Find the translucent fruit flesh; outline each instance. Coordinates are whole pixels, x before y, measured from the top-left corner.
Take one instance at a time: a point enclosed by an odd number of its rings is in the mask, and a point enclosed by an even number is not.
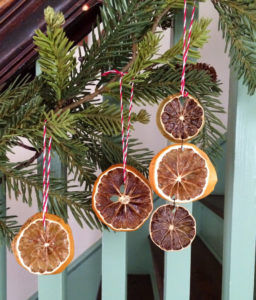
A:
[[[169,204],[160,207],[153,213],[150,224],[150,235],[153,242],[164,251],[178,251],[189,246],[195,238],[196,232],[196,224],[194,219],[186,209],[182,207],[175,207]]]
[[[189,200],[199,195],[203,192],[204,187],[206,183],[206,179],[208,171],[206,167],[205,160],[198,155],[191,149],[183,149],[179,148],[174,150],[167,153],[162,159],[157,170],[158,182],[159,187],[165,195],[169,196],[172,198],[182,200]]]
[[[138,229],[146,220],[149,216],[152,210],[153,204],[151,188],[142,174],[130,167],[127,167],[127,179],[124,185],[123,182],[123,170],[121,166],[117,165],[104,172],[99,178],[94,187],[93,198],[93,209],[102,222],[103,222],[114,230],[119,231],[130,231]]]
[[[20,264],[32,273],[39,274],[53,274],[63,270],[73,258],[73,238],[71,235],[71,229],[61,219],[56,216],[47,214],[45,230],[44,228],[41,214],[39,214],[38,218],[27,221],[14,241],[12,247],[15,254],[16,258]],[[52,220],[49,216],[54,216]],[[58,219],[62,221],[58,223]]]
[[[170,202],[183,203],[195,201],[203,198],[209,195],[213,191],[217,181],[217,173],[207,154],[194,145],[187,143],[182,144],[173,144],[161,150],[152,160],[149,167],[149,180],[152,188],[157,195]]]

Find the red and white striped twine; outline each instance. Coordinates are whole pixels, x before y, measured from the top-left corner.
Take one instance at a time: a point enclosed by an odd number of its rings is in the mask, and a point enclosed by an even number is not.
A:
[[[190,45],[192,30],[194,20],[194,16],[196,7],[195,0],[194,2],[192,11],[191,20],[189,28],[188,40],[186,40],[186,28],[187,8],[187,0],[184,0],[184,17],[183,44],[183,65],[181,81],[181,94],[183,97],[187,97],[189,93],[185,92],[185,82],[186,64],[188,56],[188,53]]]
[[[123,78],[126,73],[113,69],[102,74],[102,76],[106,76],[110,74],[116,74],[120,75],[120,103],[121,109],[120,107],[121,113],[121,128],[122,142],[123,162],[123,180],[125,184],[127,177],[126,165],[127,165],[128,145],[128,144],[130,133],[131,120],[132,104],[134,93],[134,83],[132,80],[131,89],[131,93],[129,103],[129,111],[127,128],[126,133],[126,140],[125,140],[124,119],[123,114],[124,116],[123,99],[123,93],[122,89],[123,85]]]
[[[45,229],[45,215],[47,212],[48,203],[48,199],[50,180],[50,175],[51,155],[51,151],[52,141],[52,137],[49,138],[48,151],[48,160],[47,171],[46,168],[46,159],[47,161],[46,153],[47,149],[46,140],[46,128],[47,120],[44,121],[43,140],[43,224]]]

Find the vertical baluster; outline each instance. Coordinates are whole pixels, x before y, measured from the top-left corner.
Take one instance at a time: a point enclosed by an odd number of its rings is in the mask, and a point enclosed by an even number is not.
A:
[[[111,231],[104,230],[103,234],[102,245],[102,300],[118,299],[119,300],[126,300],[127,294],[127,250],[126,246],[127,240],[127,233],[121,232],[116,233],[110,230]]]
[[[67,294],[66,290],[67,284],[67,272],[63,271],[62,273],[55,275],[38,276],[38,300],[47,300],[51,299],[62,300],[67,300]],[[61,162],[57,154],[53,152],[52,156],[51,167],[51,176],[56,178],[58,177],[67,179],[67,175],[66,168]],[[38,161],[39,167],[39,171],[42,171],[42,156]],[[36,65],[36,74],[39,75],[40,73],[40,67],[38,63]]]
[[[67,293],[66,289],[67,285],[67,274],[66,270],[59,274],[53,275],[38,276],[38,299],[41,300],[47,300],[51,299],[62,300],[67,300]],[[51,168],[51,176],[57,178],[57,177],[66,178],[66,168],[61,162],[59,158],[56,153],[53,153],[52,157]],[[39,163],[42,163],[42,159],[41,159]]]
[[[231,69],[230,84],[229,107],[227,144],[227,152],[225,190],[224,239],[223,262],[223,281],[222,300],[238,300],[242,299],[253,300],[254,282],[255,257],[256,201],[256,195],[255,191],[256,181],[256,157],[255,153],[256,147],[256,97],[247,95],[247,87],[243,86],[242,79],[237,81],[234,74],[235,72]]]
[[[6,300],[7,298],[7,277],[6,258],[6,248],[4,244],[0,247],[0,300]],[[5,216],[6,210],[6,199],[5,186],[5,182],[3,177],[0,173],[0,216]],[[0,236],[0,240],[4,238]]]
[[[191,257],[191,246],[179,252],[165,252],[165,273],[164,282],[164,300],[170,300],[174,299],[177,300],[190,300],[190,279]],[[184,18],[183,15],[183,11],[179,11],[175,17],[175,26],[173,40],[174,45],[182,38],[183,34],[183,22]],[[191,8],[188,8],[187,21],[187,30],[190,23],[191,13]],[[186,208],[191,211],[192,211],[193,206],[191,202],[190,204],[186,204]],[[199,17],[198,16],[198,8],[196,11],[195,18]]]

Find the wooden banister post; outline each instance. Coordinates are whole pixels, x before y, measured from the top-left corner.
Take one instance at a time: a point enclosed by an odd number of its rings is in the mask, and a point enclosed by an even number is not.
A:
[[[38,299],[41,300],[47,300],[51,299],[62,300],[67,300],[67,272],[66,270],[62,272],[62,273],[54,275],[50,275],[38,276]],[[66,172],[66,168],[61,162],[59,158],[56,153],[53,153],[52,157],[51,168],[51,176],[57,178],[57,177],[66,178],[67,173]]]
[[[103,234],[102,243],[102,300],[126,300],[127,294],[127,233],[123,232],[116,232],[104,230]]]
[[[0,244],[0,300],[6,300],[7,298],[7,275],[6,256],[6,248],[5,244],[2,244],[2,247]],[[0,216],[5,216],[6,210],[6,193],[5,182],[3,177],[0,173],[0,181],[1,179],[0,186]],[[0,239],[4,239],[2,238],[0,234]]]
[[[231,69],[230,76],[230,84],[229,105],[228,120],[227,153],[225,189],[224,226],[223,274],[222,300],[241,300],[239,299],[253,300],[254,284],[255,256],[256,207],[256,191],[255,193],[256,182],[256,96],[249,96],[247,92],[247,87],[243,85],[242,79],[238,81],[235,77],[236,73]]]
[[[67,290],[66,292],[67,284],[67,272],[66,270],[61,273],[56,275],[52,275],[38,276],[38,300],[47,300],[51,299],[62,300],[67,300]],[[67,174],[66,167],[62,163],[56,153],[53,153],[51,163],[51,176],[57,178],[67,178]],[[42,172],[42,156],[38,159],[39,168],[39,172],[43,173]],[[36,65],[36,74],[39,75],[40,73],[40,67],[38,63]],[[43,133],[43,128],[42,131]]]
[[[178,252],[165,252],[165,259],[164,294],[164,300],[190,300],[190,280],[191,258],[191,247],[190,247]],[[180,10],[175,17],[175,28],[173,34],[173,43],[175,44],[182,38],[183,34],[183,21],[184,19],[183,14],[183,10]],[[188,8],[189,13],[187,15],[187,28],[189,27],[192,9]],[[192,212],[192,203],[184,205],[189,210]],[[198,16],[198,8],[195,14],[195,18],[199,17]]]

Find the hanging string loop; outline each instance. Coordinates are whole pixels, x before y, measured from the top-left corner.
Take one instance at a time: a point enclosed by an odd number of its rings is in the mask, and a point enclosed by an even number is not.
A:
[[[184,0],[184,17],[183,36],[183,64],[181,82],[181,90],[180,92],[183,98],[188,96],[188,92],[185,92],[185,81],[186,69],[186,65],[188,57],[188,53],[190,46],[191,37],[194,18],[195,13],[196,5],[195,1],[194,1],[191,18],[190,24],[189,28],[188,39],[186,37],[187,25],[186,27],[187,9],[187,0]]]
[[[126,139],[125,139],[124,118],[123,96],[123,78],[127,73],[122,72],[115,69],[114,70],[110,70],[102,74],[102,76],[106,76],[110,74],[116,74],[120,76],[120,103],[121,123],[121,128],[122,142],[123,162],[123,180],[125,184],[127,177],[126,165],[127,165],[128,145],[130,133],[131,121],[131,114],[133,105],[134,87],[134,81],[132,81],[131,86],[131,91],[129,103],[129,110],[127,127],[126,132]]]
[[[47,120],[44,121],[43,138],[43,224],[45,229],[45,216],[47,212],[48,208],[48,200],[50,181],[50,175],[51,157],[52,137],[50,136],[48,144],[48,155],[46,155],[47,149],[47,131],[46,127],[47,123]],[[47,169],[46,166],[46,161],[47,163]]]

